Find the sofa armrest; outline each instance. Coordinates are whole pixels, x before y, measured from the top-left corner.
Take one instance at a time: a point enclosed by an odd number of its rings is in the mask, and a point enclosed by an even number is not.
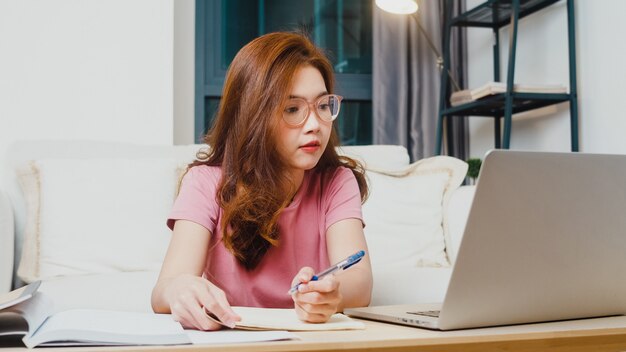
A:
[[[11,204],[7,196],[0,190],[0,294],[8,292],[11,290],[13,272],[14,256],[14,222]]]

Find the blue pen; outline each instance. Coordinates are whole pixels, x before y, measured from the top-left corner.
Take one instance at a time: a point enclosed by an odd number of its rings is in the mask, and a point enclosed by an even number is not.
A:
[[[362,259],[365,253],[362,249],[360,251],[350,256],[344,260],[338,263],[315,275],[311,279],[311,281],[317,281],[325,276],[335,272],[339,270],[345,270],[357,263]],[[302,283],[298,283],[289,290],[288,293],[290,295],[296,292],[298,288]]]

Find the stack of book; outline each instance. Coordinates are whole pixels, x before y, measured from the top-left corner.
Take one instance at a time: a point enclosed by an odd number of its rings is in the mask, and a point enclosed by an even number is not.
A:
[[[469,89],[455,92],[451,95],[450,102],[451,106],[456,106],[478,100],[492,95],[506,93],[506,83],[500,82],[489,82],[482,86],[474,89]],[[513,89],[514,92],[525,93],[551,93],[555,94],[562,93],[567,93],[567,88],[562,85],[538,85],[514,84]]]

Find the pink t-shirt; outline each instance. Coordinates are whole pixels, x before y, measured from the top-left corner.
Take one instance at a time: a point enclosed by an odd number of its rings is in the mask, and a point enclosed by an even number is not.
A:
[[[293,302],[287,292],[296,273],[304,266],[309,266],[319,272],[330,265],[326,245],[326,230],[333,224],[343,219],[354,218],[362,220],[360,192],[356,180],[350,169],[341,167],[324,175],[314,171],[306,171],[303,182],[292,203],[284,210],[279,219],[280,243],[277,247],[271,247],[254,270],[248,272],[222,244],[221,221],[223,212],[216,200],[217,188],[222,175],[220,167],[202,165],[191,168],[184,178],[179,193],[166,224],[172,229],[176,220],[182,219],[192,221],[206,227],[211,233],[210,248],[204,273],[206,278],[225,291],[230,304],[234,306],[247,306],[281,308],[293,308]]]

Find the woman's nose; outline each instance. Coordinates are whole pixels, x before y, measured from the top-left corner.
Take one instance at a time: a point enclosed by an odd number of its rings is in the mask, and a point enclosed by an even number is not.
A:
[[[318,131],[320,128],[320,121],[315,110],[314,109],[310,107],[308,115],[305,121],[304,128],[306,132],[311,131]]]

